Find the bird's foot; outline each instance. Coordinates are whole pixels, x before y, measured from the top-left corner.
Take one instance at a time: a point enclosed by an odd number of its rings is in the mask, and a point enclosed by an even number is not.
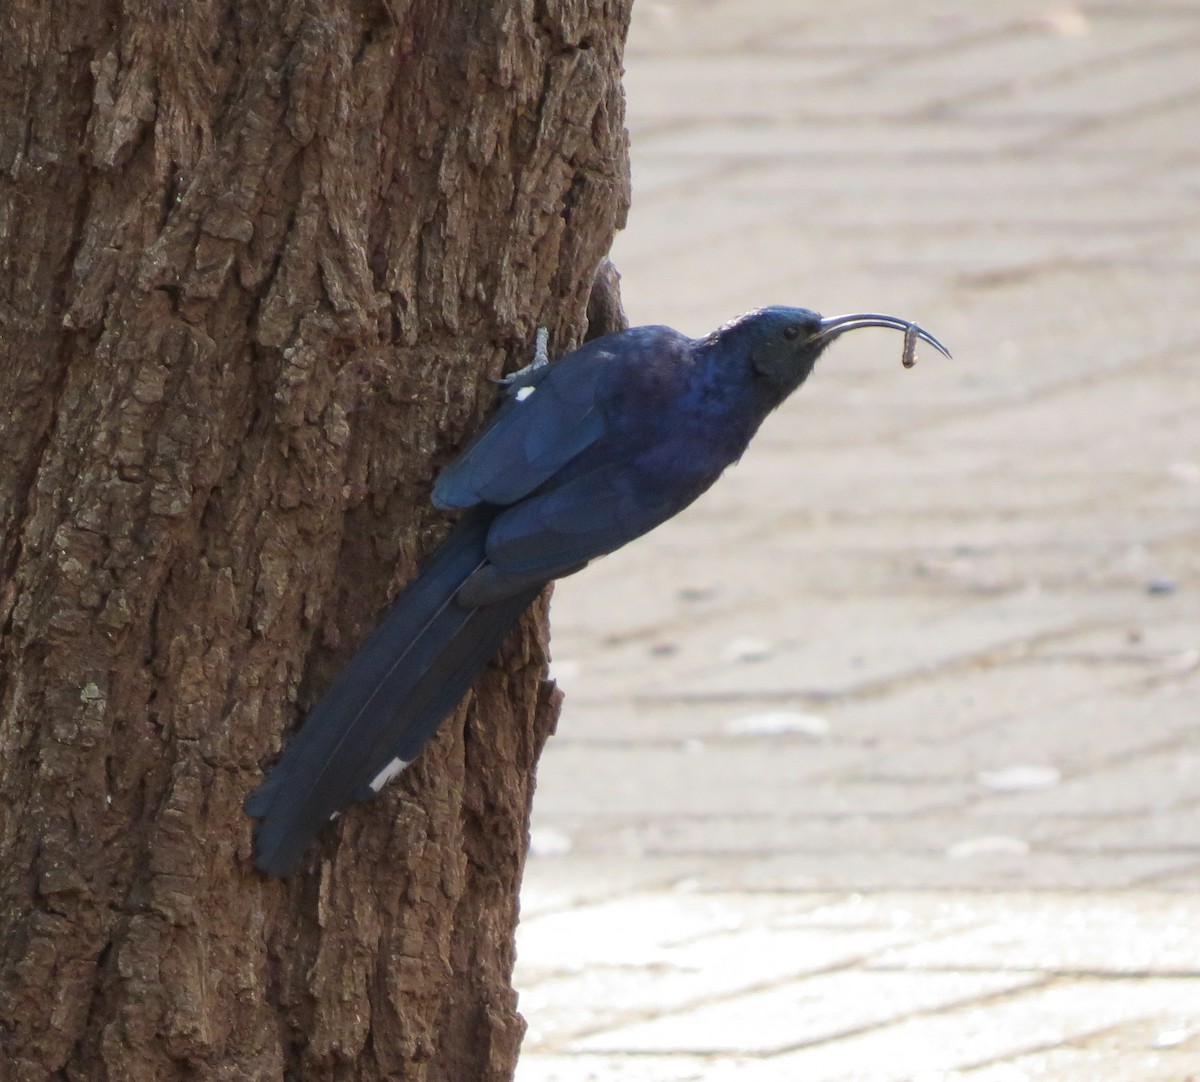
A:
[[[500,386],[509,387],[523,383],[536,372],[549,363],[548,352],[548,331],[546,327],[540,325],[536,331],[534,356],[530,364],[496,381]]]

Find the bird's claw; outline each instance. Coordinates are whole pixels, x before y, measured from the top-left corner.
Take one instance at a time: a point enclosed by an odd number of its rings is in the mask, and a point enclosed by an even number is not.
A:
[[[536,332],[534,356],[530,364],[494,381],[499,385],[507,388],[522,383],[540,369],[549,363],[548,352],[548,328],[539,325]]]

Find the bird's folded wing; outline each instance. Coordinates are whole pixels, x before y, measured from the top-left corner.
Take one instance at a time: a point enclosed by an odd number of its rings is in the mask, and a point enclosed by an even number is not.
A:
[[[568,358],[532,374],[531,378],[509,389],[507,399],[492,420],[457,459],[440,474],[431,496],[435,505],[448,511],[484,503],[508,505],[535,491],[567,463],[604,435],[605,419],[600,405],[605,362],[611,357],[599,339],[582,347]]]
[[[490,564],[500,572],[557,576],[567,567],[575,567],[612,551],[665,521],[681,508],[684,503],[639,481],[636,475],[626,466],[610,463],[502,511],[490,526],[484,547]]]

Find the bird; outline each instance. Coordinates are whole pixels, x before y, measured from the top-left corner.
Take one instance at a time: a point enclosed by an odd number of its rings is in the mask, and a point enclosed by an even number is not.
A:
[[[461,513],[457,524],[315,706],[270,773],[245,801],[246,813],[258,820],[254,866],[267,875],[288,876],[300,869],[305,852],[327,822],[353,803],[369,799],[410,763],[469,689],[515,622],[549,582],[573,573],[672,518],[704,493],[744,452],[764,419],[806,381],[819,357],[834,340],[852,330],[881,326],[905,332],[904,364],[909,367],[918,338],[950,357],[938,339],[908,320],[872,312],[825,317],[805,308],[775,306],[751,311],[698,340],[665,326],[635,327],[590,340],[553,363],[546,361],[543,332],[534,362],[500,382],[499,407],[433,484],[432,503],[438,510]]]

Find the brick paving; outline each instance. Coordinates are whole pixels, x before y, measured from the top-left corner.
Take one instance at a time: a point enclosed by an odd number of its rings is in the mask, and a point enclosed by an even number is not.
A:
[[[836,344],[806,387],[769,422],[742,463],[681,518],[559,587],[554,602],[555,675],[569,697],[540,772],[516,977],[529,1027],[518,1082],[678,1082],[1200,1079],[1200,416],[1200,4],[1163,0],[1057,4],[777,0],[637,1],[626,61],[636,205],[615,252],[631,318],[700,333],[749,307],[777,302],[918,318],[956,351],[951,363],[926,350],[913,372],[900,368],[900,336],[864,331]]]

